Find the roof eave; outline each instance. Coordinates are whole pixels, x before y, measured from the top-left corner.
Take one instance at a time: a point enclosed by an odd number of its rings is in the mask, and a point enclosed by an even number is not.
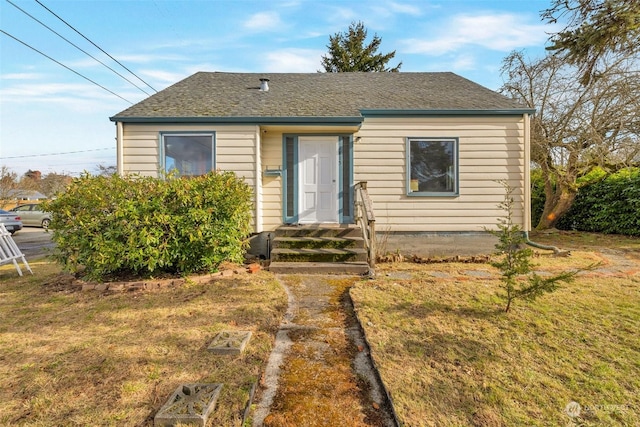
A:
[[[536,109],[526,108],[514,108],[512,109],[418,109],[414,110],[400,109],[364,109],[360,110],[363,117],[399,117],[454,116],[484,116],[507,115],[513,115],[534,114]]]
[[[360,126],[365,118],[361,116],[353,117],[140,117],[114,116],[109,119],[114,122],[133,123],[204,123],[227,124],[243,124],[260,125],[264,124],[275,125],[324,125],[331,126],[335,125],[356,126]]]

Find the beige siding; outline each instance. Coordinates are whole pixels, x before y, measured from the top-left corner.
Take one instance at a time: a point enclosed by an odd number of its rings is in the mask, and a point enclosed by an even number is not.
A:
[[[255,126],[207,125],[136,124],[124,124],[122,135],[122,162],[121,169],[122,173],[138,173],[149,176],[158,176],[160,163],[159,154],[159,136],[161,132],[169,132],[182,131],[189,132],[198,131],[215,133],[216,163],[216,169],[226,171],[232,171],[244,179],[254,190],[254,198],[260,194],[255,191],[260,182],[256,175],[257,141],[259,137],[259,128]]]
[[[379,231],[401,231],[410,232],[431,231],[444,232],[483,231],[485,227],[495,227],[497,217],[503,216],[503,212],[496,206],[504,199],[504,190],[497,180],[507,180],[512,187],[520,189],[514,193],[518,203],[515,220],[523,224],[525,211],[522,190],[525,182],[524,121],[523,117],[476,117],[462,116],[458,118],[422,118],[402,119],[388,118],[366,119],[361,129],[357,134],[359,138],[354,147],[354,181],[368,181],[368,187],[373,203]],[[454,197],[411,197],[406,195],[406,137],[455,137],[459,139],[459,195]]]
[[[282,206],[283,202],[282,187],[282,178],[279,176],[264,176],[262,185],[263,193],[263,229],[266,231],[272,231],[282,224]],[[269,131],[263,134],[262,143],[262,160],[263,170],[267,167],[278,167],[282,168],[283,164],[282,155],[282,133]]]
[[[354,154],[354,181],[367,181],[380,232],[389,231],[421,232],[426,231],[446,232],[483,231],[485,227],[494,227],[497,218],[503,216],[503,212],[495,206],[504,199],[504,192],[497,180],[506,180],[516,189],[515,196],[519,204],[514,218],[521,223],[529,221],[524,202],[527,167],[524,118],[507,116],[485,117],[460,116],[459,118],[420,118],[402,119],[386,118],[366,119],[361,128],[355,135]],[[159,135],[161,131],[214,131],[216,135],[216,165],[218,169],[234,171],[253,187],[256,200],[261,204],[258,213],[262,218],[253,225],[260,231],[271,231],[282,224],[283,211],[282,176],[263,176],[262,172],[266,167],[283,167],[282,150],[283,134],[346,134],[345,129],[241,126],[207,125],[177,125],[165,126],[142,124],[126,124],[122,131],[122,173],[135,172],[157,176],[159,163]],[[459,195],[454,197],[410,197],[406,195],[406,137],[455,137],[459,139]]]

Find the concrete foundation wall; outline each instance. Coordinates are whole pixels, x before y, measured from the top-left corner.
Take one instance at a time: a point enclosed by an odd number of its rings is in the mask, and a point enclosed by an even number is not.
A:
[[[492,254],[495,250],[495,245],[498,241],[496,237],[487,232],[428,232],[420,233],[398,232],[390,232],[377,235],[378,249],[378,254],[383,255],[395,253],[399,253],[405,256],[436,257],[487,255]],[[268,258],[268,245],[269,235],[274,233],[265,232],[254,235],[250,240],[249,254],[262,259]]]
[[[377,236],[378,246],[378,254],[383,255],[393,253],[399,253],[405,256],[416,255],[422,257],[448,257],[457,255],[461,256],[488,255],[493,253],[498,239],[489,233],[481,232],[469,232],[447,233],[440,232],[420,233],[407,233],[397,232]]]

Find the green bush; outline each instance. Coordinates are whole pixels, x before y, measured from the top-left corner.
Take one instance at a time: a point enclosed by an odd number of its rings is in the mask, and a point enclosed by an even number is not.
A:
[[[566,215],[557,223],[557,228],[565,230],[573,230],[640,236],[640,169],[634,168],[620,171],[600,181],[580,189],[572,207]]]
[[[543,212],[545,200],[546,200],[544,189],[544,181],[542,171],[541,169],[532,169],[530,174],[531,190],[531,225],[533,229],[539,222]]]
[[[96,279],[125,275],[148,276],[161,273],[184,274],[215,271],[223,261],[242,262],[247,239],[251,231],[251,191],[247,184],[230,172],[213,172],[204,176],[185,178],[170,176],[165,179],[137,176],[92,176],[85,174],[73,181],[66,192],[57,199],[47,203],[46,209],[52,213],[51,229],[56,247],[54,256],[68,271],[75,272],[83,268],[87,278]]]

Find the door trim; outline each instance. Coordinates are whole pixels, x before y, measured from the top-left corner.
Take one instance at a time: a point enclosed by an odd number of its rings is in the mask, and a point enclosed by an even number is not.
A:
[[[354,138],[352,134],[314,134],[282,134],[282,170],[281,181],[282,203],[282,224],[295,224],[299,223],[298,207],[299,191],[298,187],[299,139],[311,137],[336,138],[338,142],[337,161],[338,177],[337,200],[338,220],[340,224],[352,223],[354,219],[352,202],[354,196],[353,192],[354,164]]]

